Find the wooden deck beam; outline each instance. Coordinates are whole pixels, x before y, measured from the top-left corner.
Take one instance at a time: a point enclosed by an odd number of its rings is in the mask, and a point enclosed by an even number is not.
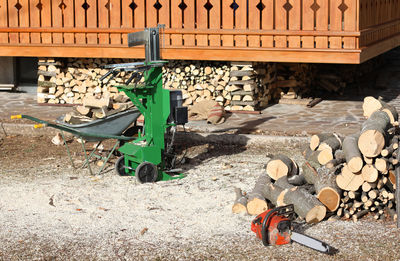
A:
[[[238,48],[222,51],[223,47],[219,49],[203,48],[174,48],[162,49],[162,58],[169,60],[193,60],[198,56],[199,60],[222,61],[248,61],[271,62],[291,62],[318,63],[336,63],[355,64],[360,63],[360,52],[352,50],[323,50],[319,51],[315,49],[297,49],[292,50],[284,49],[265,49],[265,50],[246,48],[242,49]],[[38,57],[83,57],[110,58],[131,58],[144,59],[144,48],[98,47],[56,46],[0,46],[0,56],[15,56]]]

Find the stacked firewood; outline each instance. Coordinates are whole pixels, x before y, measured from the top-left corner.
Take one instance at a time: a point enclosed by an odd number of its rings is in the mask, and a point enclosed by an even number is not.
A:
[[[123,93],[119,93],[115,85],[122,84],[127,79],[128,75],[123,72],[113,79],[109,81],[105,78],[102,83],[99,79],[109,71],[101,68],[108,63],[116,63],[129,62],[128,60],[116,59],[85,59],[69,58],[62,62],[58,61],[54,64],[48,61],[55,61],[52,59],[43,60],[44,62],[39,61],[38,102],[44,102],[56,104],[82,104],[85,97],[108,97],[112,99],[117,99]],[[43,76],[46,84],[50,87],[43,87],[42,76]]]
[[[257,82],[257,75],[251,63],[250,64],[242,63],[232,63],[230,74],[230,80],[225,90],[227,92],[225,96],[226,103],[225,109],[228,110],[238,111],[239,110],[254,111],[258,104],[258,98],[259,90]]]
[[[345,137],[332,133],[324,133],[312,136],[309,145],[303,154],[305,160],[300,169],[296,162],[284,155],[274,155],[266,166],[266,173],[260,176],[253,190],[245,196],[238,190],[236,191],[237,197],[233,209],[235,213],[247,211],[250,215],[256,215],[267,209],[272,205],[279,206],[289,204],[294,204],[296,213],[308,222],[317,222],[323,219],[327,211],[338,216],[356,221],[364,215],[371,213],[375,219],[384,218],[386,213],[395,219],[395,199],[394,194],[396,187],[394,169],[399,162],[397,152],[399,142],[398,119],[398,114],[394,107],[380,100],[370,97],[365,97],[363,105],[364,115],[367,119],[363,124],[360,131]]]
[[[75,107],[71,112],[67,113],[64,117],[64,122],[72,124],[76,124],[91,121],[97,119],[101,119],[113,114],[126,110],[133,107],[133,103],[125,96],[121,96],[114,100],[109,97],[100,97],[92,96],[83,98],[83,104]]]
[[[190,106],[198,102],[205,100],[215,100],[227,110],[244,110],[253,111],[257,108],[259,90],[258,75],[251,63],[216,63],[198,62],[185,65],[182,61],[172,61],[164,70],[164,80],[166,88],[173,88],[182,90],[184,102],[184,106]]]
[[[48,59],[39,59],[38,64],[38,78],[37,99],[38,103],[44,103],[46,102],[51,103],[55,103],[54,101],[64,93],[56,89],[56,85],[57,80],[56,76],[60,73],[60,67],[62,67],[62,63],[52,58]]]

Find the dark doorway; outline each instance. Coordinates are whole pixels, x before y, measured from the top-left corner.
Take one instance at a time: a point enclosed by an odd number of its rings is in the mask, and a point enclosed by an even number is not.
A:
[[[17,80],[18,90],[25,92],[32,93],[36,93],[37,87],[37,83],[38,75],[37,77],[38,58],[32,57],[18,57],[16,60]]]

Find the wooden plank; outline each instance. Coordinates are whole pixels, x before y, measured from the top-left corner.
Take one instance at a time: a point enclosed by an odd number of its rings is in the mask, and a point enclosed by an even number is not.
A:
[[[21,8],[19,12],[19,26],[22,27],[29,27],[29,1],[27,0],[20,0],[19,2],[21,6]],[[29,33],[20,33],[19,38],[19,42],[22,44],[26,44],[30,43],[30,37]]]
[[[86,0],[86,1],[89,6],[89,7],[86,11],[86,16],[88,17],[87,22],[87,28],[97,28],[97,9],[96,0]],[[87,33],[86,36],[87,40],[87,44],[98,44],[98,38],[97,33]]]
[[[220,1],[218,0],[211,0],[209,1],[213,6],[209,13],[209,28],[212,29],[220,29],[221,25],[220,14],[221,8]],[[219,35],[209,35],[208,37],[210,47],[211,46],[221,46],[221,36]]]
[[[75,11],[74,9],[75,15],[75,26],[78,27],[84,27],[86,26],[85,22],[86,18],[86,13],[84,8],[83,7],[84,2],[85,4],[85,0],[75,0]],[[86,44],[86,38],[85,33],[75,33],[75,43],[78,44]]]
[[[136,8],[134,9],[133,16],[133,27],[137,29],[143,29],[146,27],[146,23],[145,16],[143,15],[146,11],[147,13],[147,8],[145,11],[145,0],[135,0],[134,3],[136,4]],[[153,5],[152,7],[154,8]]]
[[[63,11],[61,7],[60,9],[60,1],[53,1],[55,0],[51,1],[52,5],[52,17],[53,25],[51,25],[55,28],[61,28],[63,24],[62,18],[63,16]],[[58,32],[56,33],[52,33],[53,43],[58,44],[62,44],[63,42],[63,33]]]
[[[197,28],[200,29],[208,29],[208,12],[206,8],[205,7],[206,2],[207,4],[207,0],[197,0],[196,12],[197,24]],[[197,34],[196,37],[196,45],[199,46],[208,46],[208,39],[207,35],[203,35]]]
[[[64,20],[63,21],[64,27],[69,28],[74,27],[74,7],[73,9],[74,4],[73,0],[63,0],[64,5],[63,16]],[[72,33],[65,33],[64,36],[64,44],[73,44],[75,43],[74,34]]]
[[[42,6],[41,15],[41,27],[50,27],[52,26],[51,19],[51,2],[49,1],[41,1]],[[51,33],[41,33],[41,39],[42,43],[47,44],[53,43],[52,42],[52,37]]]
[[[40,27],[40,11],[38,7],[37,6],[39,2],[38,0],[34,0],[30,1],[30,27],[36,28],[34,27]],[[40,43],[41,43],[40,34],[41,33],[31,33],[31,43],[35,44]]]
[[[6,28],[7,26],[8,28],[7,22],[8,18],[7,11],[7,0],[0,0],[0,27]],[[9,42],[8,35],[8,33],[0,33],[0,44],[4,44]]]
[[[344,2],[347,6],[347,8],[344,13],[344,31],[355,31],[357,27],[356,23],[357,23],[356,19],[357,15],[356,13],[357,11],[356,2],[353,0],[343,0]],[[344,37],[343,40],[343,48],[346,49],[355,49],[356,47],[356,42],[355,37]]]
[[[260,30],[261,28],[261,12],[257,7],[260,1],[258,0],[249,0],[249,8],[248,6],[250,16],[248,16],[249,24],[249,29],[252,30]],[[248,43],[249,47],[260,47],[260,36],[256,35],[249,35],[248,38]]]
[[[184,11],[184,19],[183,24],[185,29],[194,29],[195,27],[195,0],[185,0],[185,4],[187,5],[186,9]],[[184,46],[195,46],[195,36],[196,35],[188,33],[190,34],[184,34],[183,36]]]
[[[108,5],[108,0],[98,0],[98,18],[99,16],[98,27],[101,28],[109,28],[110,21],[109,20],[109,10],[106,6]],[[99,40],[99,44],[106,44],[106,45],[110,44],[110,35],[107,33],[99,33],[98,36]]]
[[[170,28],[170,9],[169,0],[159,0],[159,2],[162,6],[159,11],[159,24],[163,24],[167,27],[165,28]],[[163,43],[161,44],[164,46],[170,46],[171,42],[170,40],[170,36],[166,34],[162,35],[163,39],[162,40]]]
[[[221,5],[222,11],[222,29],[234,29],[234,14],[233,10],[230,6],[232,2],[230,1],[222,1],[222,7]],[[222,35],[221,38],[222,42],[222,46],[225,46],[230,47],[234,46],[234,39],[233,35]]]
[[[146,27],[156,27],[157,25],[157,20],[158,14],[157,10],[154,6],[154,4],[158,1],[154,0],[150,0],[146,1]],[[140,15],[139,12],[138,15]]]
[[[329,8],[328,1],[324,0],[318,0],[317,3],[319,5],[319,9],[315,12],[316,16],[316,30],[319,31],[327,31],[328,29],[328,21],[329,17],[328,8]],[[320,36],[322,37],[315,37],[315,44],[316,48],[324,48],[322,49],[328,48],[328,37],[324,36]]]
[[[301,20],[301,2],[297,0],[289,0],[289,2],[288,2],[292,7],[289,11],[288,26],[289,30],[300,30]],[[300,48],[300,42],[301,38],[298,36],[292,36],[287,38],[289,48]]]
[[[121,26],[121,4],[120,0],[110,0],[110,27],[113,28],[120,28]],[[119,33],[114,33],[110,34],[110,40],[111,44],[120,44],[122,43],[121,34]]]
[[[246,29],[247,27],[247,0],[236,0],[238,7],[236,10],[235,15],[235,29]],[[235,42],[235,46],[240,47],[247,47],[247,36],[243,35],[236,35],[234,38]]]
[[[179,5],[181,2],[181,0],[171,0],[171,28],[182,28],[183,17],[183,13],[181,7],[180,9]],[[182,46],[183,42],[182,34],[171,34],[171,45],[174,46]]]
[[[287,30],[287,12],[284,7],[284,6],[287,2],[287,0],[274,0],[276,1],[275,10],[275,29],[278,30]]]
[[[19,27],[19,12],[17,8],[14,6],[19,2],[16,0],[9,0],[8,3],[8,8],[9,20],[8,18],[9,27]],[[9,35],[9,39],[11,44],[18,44],[19,42],[19,34],[17,33],[10,33]]]
[[[261,16],[261,28],[264,30],[270,30],[274,29],[274,21],[275,17],[274,6],[274,1],[269,1],[265,2],[264,0],[263,5],[264,3],[264,9],[260,12]],[[272,35],[265,35],[260,37],[261,42],[261,46],[264,47],[268,48],[273,47],[274,43]]]
[[[163,51],[163,59],[179,60],[184,59],[191,59],[201,57],[202,60],[219,61],[219,60],[271,62],[297,62],[301,61],[305,63],[339,63],[354,64],[360,62],[360,51],[332,51],[310,50],[306,52],[288,49],[284,50],[264,49],[236,48],[224,53],[223,48],[207,48],[168,48]],[[144,58],[144,51],[140,48],[116,47],[110,46],[106,48],[103,46],[76,46],[72,48],[66,45],[58,46],[54,45],[33,45],[25,47],[19,46],[7,46],[7,48],[0,48],[0,56],[18,56],[41,57],[81,57],[85,58],[89,57],[110,58],[120,57],[129,58]],[[392,49],[394,44],[393,40],[400,44],[400,37],[386,40],[387,48]],[[363,58],[367,59],[388,50],[389,49],[383,49],[378,51],[374,50],[373,54],[369,54]]]
[[[303,0],[303,5],[302,24],[302,28],[303,30],[307,30],[314,31],[314,11],[310,7],[314,4],[314,0]],[[302,48],[314,48],[314,37],[312,36],[302,36],[301,38],[302,44]]]
[[[340,10],[339,11],[339,6],[341,2],[341,0],[331,0],[330,3],[330,31],[341,31],[342,29],[342,14]],[[329,40],[330,48],[337,49],[341,49],[342,47],[342,41],[341,37],[329,37]]]

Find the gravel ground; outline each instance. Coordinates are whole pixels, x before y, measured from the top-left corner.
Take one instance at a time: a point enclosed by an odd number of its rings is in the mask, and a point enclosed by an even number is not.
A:
[[[232,214],[231,209],[234,198],[233,187],[239,187],[249,192],[268,159],[268,154],[280,152],[291,156],[296,160],[301,160],[299,146],[288,147],[277,144],[264,148],[248,149],[231,145],[191,144],[187,154],[188,162],[183,166],[187,171],[187,177],[179,180],[149,184],[138,184],[135,178],[117,176],[110,165],[107,172],[100,176],[90,176],[86,169],[74,169],[69,166],[63,149],[50,143],[50,137],[29,138],[17,136],[0,137],[0,260],[185,260],[394,260],[400,260],[400,234],[393,221],[377,221],[367,217],[356,223],[338,220],[328,220],[312,226],[302,224],[296,229],[321,240],[340,250],[335,256],[328,256],[295,244],[265,248],[250,229],[251,216]],[[73,151],[77,151],[79,145],[75,141],[71,145]],[[75,161],[80,155],[76,154]]]

